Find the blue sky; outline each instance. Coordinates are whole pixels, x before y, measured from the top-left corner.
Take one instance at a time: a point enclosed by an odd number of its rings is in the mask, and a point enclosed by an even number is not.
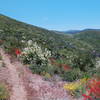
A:
[[[0,13],[11,17],[24,22],[35,25],[41,27],[54,30],[58,30],[62,31],[74,29],[94,28],[100,29],[100,0],[0,0]]]

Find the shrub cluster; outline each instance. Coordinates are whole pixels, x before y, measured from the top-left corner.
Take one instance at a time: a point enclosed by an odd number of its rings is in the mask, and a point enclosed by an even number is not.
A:
[[[92,56],[91,54],[87,53],[84,54],[80,52],[78,56],[78,53],[75,54],[75,55],[70,52],[69,51],[67,55],[66,53],[65,59],[63,56],[59,55],[59,57],[57,58],[54,56],[53,58],[52,52],[46,48],[43,48],[35,42],[31,41],[33,40],[28,40],[27,44],[26,42],[27,47],[23,49],[22,50],[20,57],[20,58],[24,64],[29,64],[29,68],[31,69],[33,73],[42,74],[43,72],[46,73],[46,72],[50,74],[51,75],[57,74],[58,75],[61,77],[62,77],[63,80],[68,81],[72,81],[85,77],[83,76],[88,76],[92,75],[90,73],[91,69],[95,68],[95,60]]]

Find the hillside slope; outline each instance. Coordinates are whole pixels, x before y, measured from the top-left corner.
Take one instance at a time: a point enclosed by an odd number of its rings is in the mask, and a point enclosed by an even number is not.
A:
[[[78,33],[80,34],[76,34],[73,36],[79,40],[83,41],[84,43],[84,41],[92,46],[93,46],[95,52],[96,51],[98,53],[99,53],[98,57],[99,55],[100,57],[100,30],[87,30],[85,31]]]
[[[30,98],[30,93],[34,94],[34,98],[35,96],[39,97],[39,95],[43,96],[45,92],[46,96],[46,97],[53,96],[56,98],[56,95],[61,97],[61,100],[62,100],[63,95],[65,99],[66,93],[65,95],[66,91],[60,88],[64,87],[62,86],[58,88],[62,91],[59,91],[58,93],[58,89],[55,89],[54,86],[49,85],[47,85],[52,83],[52,82],[56,84],[58,82],[67,81],[71,82],[79,80],[85,78],[92,77],[94,74],[98,69],[96,69],[96,60],[93,54],[92,53],[94,49],[94,46],[93,46],[89,43],[78,38],[76,36],[64,34],[58,34],[52,31],[51,31],[21,22],[18,21],[3,15],[0,15],[0,48],[4,48],[1,50],[5,50],[6,53],[10,54],[10,59],[7,57],[9,61],[9,65],[13,67],[14,65],[14,68],[8,68],[12,70],[11,72],[13,75],[15,71],[15,78],[19,81],[23,79],[25,85],[20,84],[19,82],[14,84],[13,82],[14,91],[15,95],[17,95],[18,88],[15,92],[16,86],[16,85],[20,85],[22,87],[22,91],[23,95],[20,99],[25,98],[26,94],[24,91],[24,86],[29,86],[25,88],[30,89],[32,90],[28,91]],[[40,83],[40,78],[39,81],[37,77],[33,78],[33,74],[37,76],[37,74],[43,76],[43,79],[42,81],[42,78]],[[21,63],[25,64],[29,67],[27,67],[31,74],[29,74],[25,71],[25,67]],[[13,60],[14,57],[18,59],[22,63],[17,62],[13,63],[14,59]],[[12,74],[12,80],[14,83],[14,77]],[[45,82],[43,80],[47,81],[46,82],[46,84],[44,84]],[[5,61],[5,64],[7,64],[7,61]],[[21,79],[20,76],[24,76]],[[49,93],[52,94],[48,96]],[[38,84],[40,85],[38,87],[37,83]],[[36,90],[36,92],[33,91]],[[50,91],[46,92],[48,90]],[[19,67],[22,66],[24,67]],[[46,88],[49,87],[51,88]]]
[[[44,50],[46,48],[51,51],[52,55],[52,57],[55,57],[57,59],[63,60],[65,64],[65,62],[71,65],[71,62],[69,63],[69,60],[73,58],[69,58],[68,60],[67,56],[72,56],[74,58],[73,56],[77,55],[77,57],[81,53],[91,52],[93,48],[92,47],[91,45],[87,44],[87,43],[80,40],[76,39],[72,36],[64,34],[58,34],[52,31],[47,30],[42,28],[27,24],[8,17],[1,14],[0,17],[0,38],[3,43],[3,47],[9,52],[13,53],[15,51],[12,49],[16,48],[20,48],[21,50],[26,47],[27,47],[27,42],[30,40],[32,40],[34,44],[35,42]],[[64,59],[61,58],[63,57]],[[67,59],[68,61],[65,60]]]
[[[68,35],[63,35],[54,33],[56,32],[51,31],[38,27],[31,25],[21,22],[18,21],[8,17],[1,14],[0,17],[0,38],[4,40],[7,40],[8,38],[13,39],[11,38],[16,38],[16,41],[20,41],[19,42],[24,39],[22,38],[25,37],[26,41],[32,39],[32,40],[37,42],[42,45],[44,45],[46,47],[50,49],[51,48],[57,49],[58,47],[58,49],[63,48],[68,46],[70,48],[71,46],[69,45],[73,44],[73,45],[75,44],[76,48],[82,47],[82,45],[83,43],[84,45],[84,42],[73,39],[74,38]],[[78,41],[79,44],[81,45],[77,46],[76,46]],[[83,46],[84,49],[86,47],[84,46]],[[87,46],[89,46],[88,43]],[[71,40],[73,41],[68,41]],[[10,36],[12,37],[9,37]]]

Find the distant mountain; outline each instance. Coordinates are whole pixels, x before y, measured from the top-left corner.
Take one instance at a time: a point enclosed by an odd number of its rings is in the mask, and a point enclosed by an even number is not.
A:
[[[84,31],[100,31],[100,29],[83,29],[85,30],[81,30]]]
[[[54,30],[50,30],[53,32],[57,34],[66,34],[63,32]]]
[[[83,30],[73,30],[63,31],[63,33],[68,34],[75,34],[86,31],[100,31],[100,29],[85,29]]]
[[[75,34],[80,32],[82,30],[69,30],[67,31],[63,31],[63,33],[71,34]]]

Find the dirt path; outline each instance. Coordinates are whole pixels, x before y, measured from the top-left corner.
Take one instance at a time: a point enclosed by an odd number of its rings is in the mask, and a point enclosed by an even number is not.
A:
[[[1,49],[0,48],[0,52],[4,62],[5,63],[7,68],[9,72],[9,78],[8,76],[9,83],[12,87],[12,93],[10,99],[11,100],[83,100],[81,99],[74,99],[70,97],[66,91],[66,90],[63,89],[63,84],[66,84],[61,81],[62,82],[58,82],[55,84],[53,83],[48,81],[44,81],[42,76],[36,75],[37,74],[32,74],[32,73],[29,69],[29,68],[25,66],[20,62],[16,60],[13,61],[15,62],[11,62],[10,60],[10,56],[4,53],[5,52]]]
[[[10,100],[27,100],[27,93],[23,84],[23,81],[20,76],[16,68],[16,66],[15,66],[11,63],[8,55],[4,53],[5,52],[1,49],[0,48],[0,52],[3,60],[5,64],[9,70],[10,74],[9,72],[10,83],[12,86],[12,94]]]

